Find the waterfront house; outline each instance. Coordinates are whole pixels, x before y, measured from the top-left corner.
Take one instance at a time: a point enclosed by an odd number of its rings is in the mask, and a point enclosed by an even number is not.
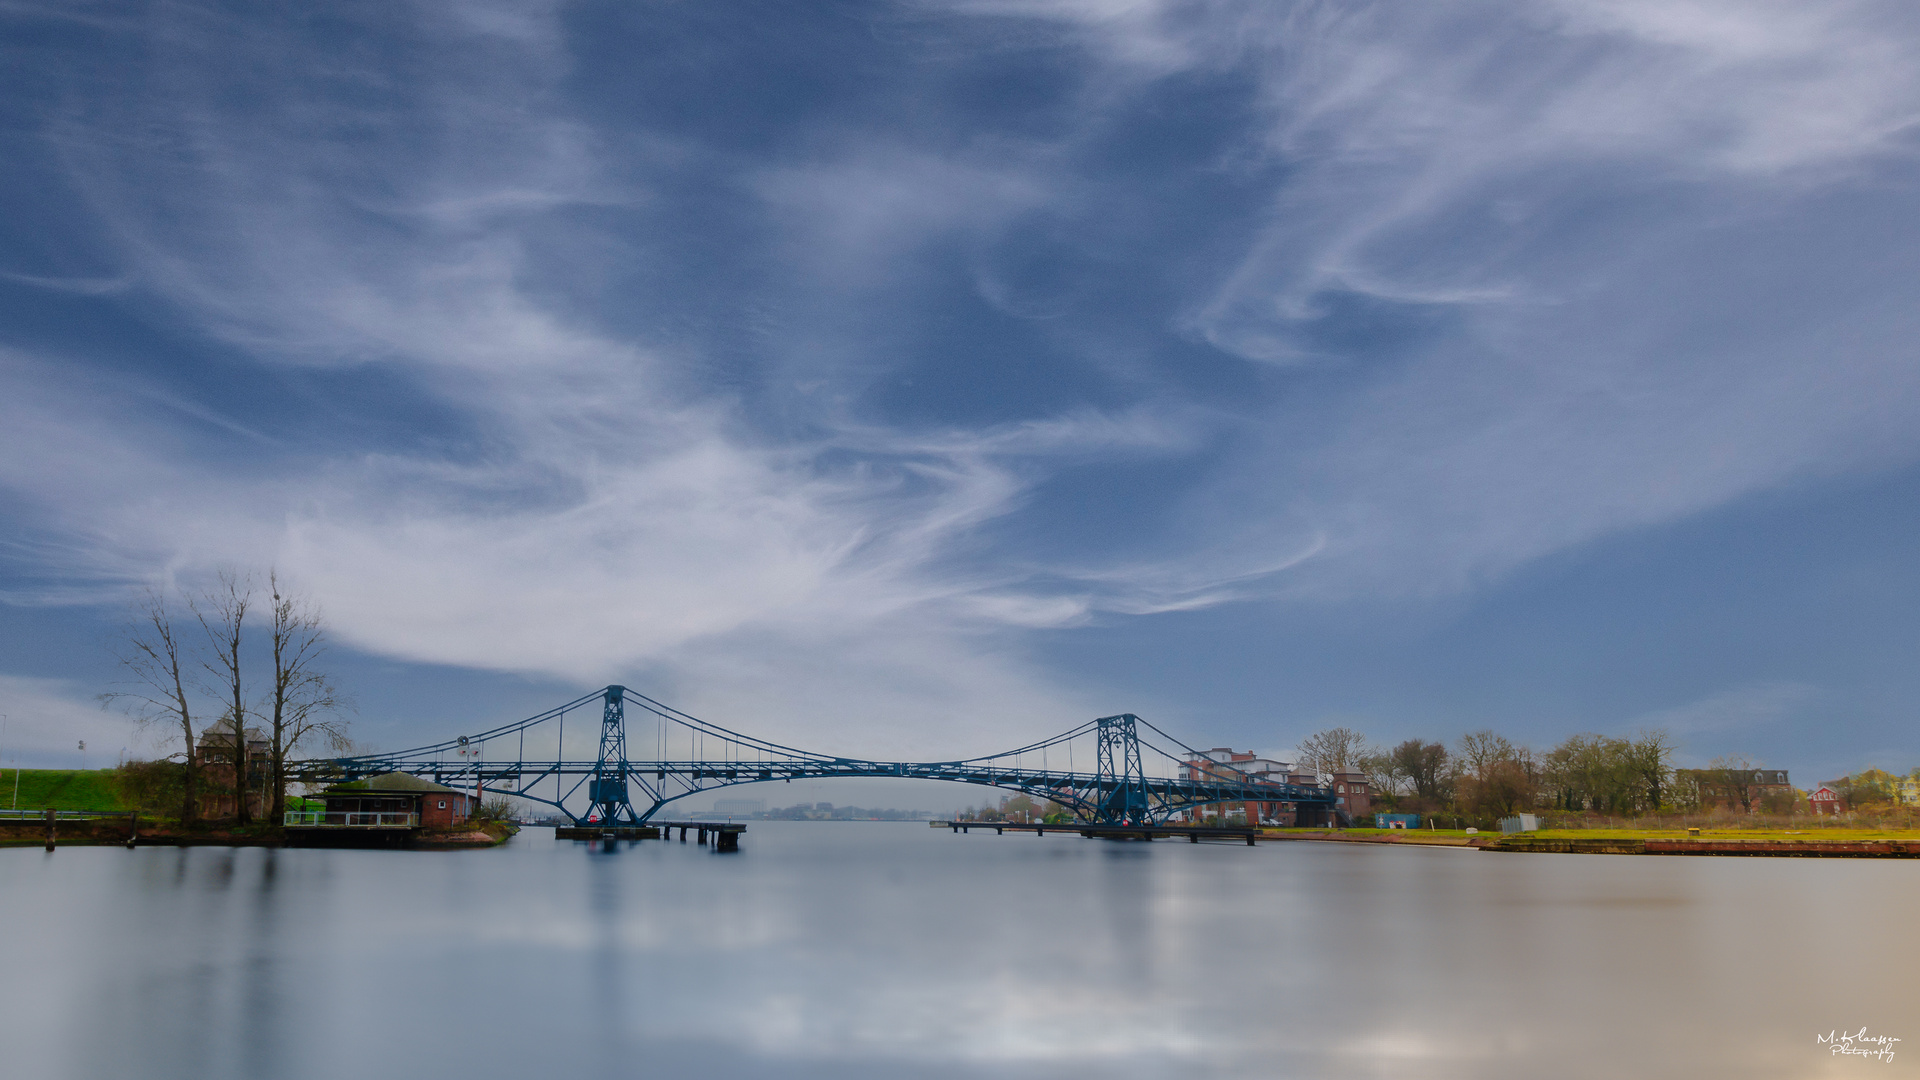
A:
[[[1904,806],[1913,806],[1920,805],[1920,779],[1909,777],[1898,780],[1894,786],[1895,799],[1898,804]]]
[[[451,828],[470,819],[474,809],[473,794],[406,774],[394,772],[333,786],[323,794],[327,809],[320,823],[327,826],[416,827],[431,829]]]
[[[1709,769],[1680,769],[1675,771],[1676,784],[1689,786],[1696,792],[1702,810],[1721,809],[1740,812],[1753,812],[1761,810],[1768,799],[1778,805],[1790,801],[1794,794],[1787,770],[1754,769],[1750,770]]]
[[[1809,810],[1815,815],[1826,814],[1836,814],[1844,808],[1845,799],[1831,785],[1823,785],[1808,795]]]

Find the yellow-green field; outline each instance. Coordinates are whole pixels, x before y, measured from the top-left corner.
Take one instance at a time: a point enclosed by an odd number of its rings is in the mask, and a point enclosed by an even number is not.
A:
[[[1900,828],[1816,826],[1804,829],[1700,828],[1696,835],[1686,829],[1636,828],[1601,829],[1549,829],[1514,835],[1553,839],[1686,839],[1832,841],[1913,840],[1920,837],[1920,831]]]
[[[1841,841],[1920,840],[1920,831],[1900,828],[1821,826],[1802,829],[1701,828],[1696,835],[1683,828],[1548,829],[1508,835],[1548,839],[1659,839]],[[1496,830],[1482,830],[1474,834],[1455,829],[1427,830],[1332,829],[1320,828],[1263,828],[1262,835],[1277,838],[1372,840],[1450,845],[1463,845],[1473,840],[1497,840],[1503,835]]]

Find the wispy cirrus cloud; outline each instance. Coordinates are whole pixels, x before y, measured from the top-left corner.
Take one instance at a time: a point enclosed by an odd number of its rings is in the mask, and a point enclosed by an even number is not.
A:
[[[1622,531],[1673,521],[1759,491],[1911,461],[1919,450],[1920,378],[1904,296],[1916,273],[1903,224],[1888,232],[1891,191],[1909,191],[1920,79],[1905,59],[1920,29],[1900,5],[1574,4],[1555,6],[1032,2],[942,4],[977,17],[1072,28],[1101,81],[1146,94],[1169,81],[1237,71],[1256,81],[1260,110],[1242,150],[1277,166],[1263,223],[1185,313],[1186,331],[1222,350],[1258,363],[1345,371],[1264,414],[1259,437],[1183,508],[1200,524],[1181,538],[1190,566],[1234,577],[1269,554],[1315,547],[1317,556],[1268,581],[1279,594],[1325,597],[1455,593],[1537,557]]]
[[[794,713],[850,723],[829,670],[858,671],[873,729],[930,702],[944,716],[1077,712],[1087,697],[1022,659],[1026,631],[1243,602],[1458,596],[1545,555],[1714,509],[1757,492],[1908,463],[1920,449],[1911,221],[1914,20],[1896,5],[1397,5],[971,0],[875,6],[891,44],[785,48],[783,31],[703,42],[702,65],[606,61],[598,34],[637,49],[702,14],[652,12],[647,36],[556,8],[342,8],[352,34],[168,5],[113,31],[140,46],[35,118],[110,268],[7,267],[5,280],[144,320],[152,337],[107,359],[89,342],[18,345],[5,355],[8,460],[0,470],[37,553],[62,552],[45,596],[73,596],[74,580],[196,575],[218,561],[273,562],[326,601],[345,640],[383,656],[593,681],[636,670],[740,708],[805,684],[824,698]]]

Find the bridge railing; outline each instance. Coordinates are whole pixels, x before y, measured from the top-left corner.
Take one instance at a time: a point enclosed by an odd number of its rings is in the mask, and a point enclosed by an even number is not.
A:
[[[133,816],[136,811],[106,810],[56,810],[57,820],[82,820],[108,818],[124,818]],[[45,821],[46,809],[21,810],[13,809],[0,810],[0,821]]]

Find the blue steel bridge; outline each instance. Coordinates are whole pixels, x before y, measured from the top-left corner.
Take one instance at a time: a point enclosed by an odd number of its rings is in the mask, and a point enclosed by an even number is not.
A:
[[[1296,804],[1302,820],[1333,820],[1335,797],[1326,787],[1274,783],[1215,764],[1198,779],[1183,764],[1199,754],[1132,713],[1100,718],[1047,739],[996,755],[938,762],[888,762],[822,754],[770,742],[692,716],[617,684],[517,722],[400,752],[288,762],[290,778],[310,782],[346,781],[393,771],[551,806],[578,825],[639,826],[676,800],[725,787],[800,779],[886,777],[949,781],[1011,790],[1060,804],[1086,824],[1157,825],[1186,810],[1218,803],[1260,802]],[[527,754],[530,734],[536,747],[553,746],[553,758]],[[567,758],[569,737],[588,754]]]

